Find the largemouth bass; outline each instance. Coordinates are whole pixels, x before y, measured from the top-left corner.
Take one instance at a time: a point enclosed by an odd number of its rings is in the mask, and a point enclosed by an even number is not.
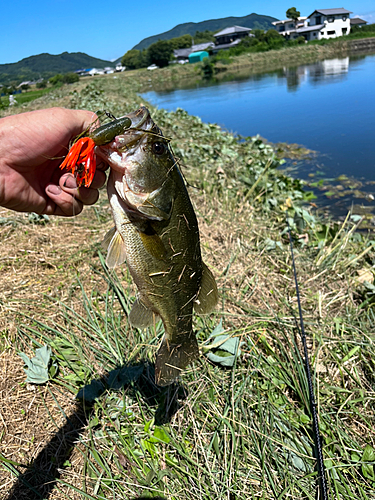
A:
[[[209,313],[215,306],[218,299],[217,287],[211,271],[202,261],[197,219],[184,182],[167,140],[152,119],[147,108],[143,107],[128,115],[132,125],[107,145],[96,148],[97,154],[110,164],[111,170],[107,185],[107,191],[116,227],[106,237],[108,248],[106,260],[108,268],[114,268],[126,261],[139,293],[129,315],[129,321],[134,327],[143,328],[153,324],[160,317],[163,321],[165,333],[156,357],[155,374],[157,385],[170,385],[191,362],[199,356],[198,344],[192,328],[192,317],[193,309],[198,313]]]

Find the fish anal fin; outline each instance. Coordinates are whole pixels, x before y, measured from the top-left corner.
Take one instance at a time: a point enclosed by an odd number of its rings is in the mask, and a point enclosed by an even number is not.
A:
[[[159,316],[157,315],[151,310],[145,306],[141,300],[137,298],[133,305],[128,317],[129,323],[133,326],[137,328],[143,329],[154,324],[158,320]]]
[[[124,263],[126,259],[126,249],[125,244],[122,237],[118,231],[115,231],[111,240],[108,246],[108,248],[106,260],[106,264],[108,268],[112,269]]]
[[[197,314],[207,314],[211,312],[215,307],[218,301],[218,291],[215,279],[212,273],[205,263],[203,263],[203,269],[201,281],[200,286],[197,297],[194,302],[194,309]]]
[[[165,336],[156,356],[155,371],[155,380],[157,385],[162,386],[170,385],[178,379],[184,369],[192,362],[199,357],[199,350],[197,341],[194,333],[192,332],[189,334],[184,335],[180,343],[170,343]]]

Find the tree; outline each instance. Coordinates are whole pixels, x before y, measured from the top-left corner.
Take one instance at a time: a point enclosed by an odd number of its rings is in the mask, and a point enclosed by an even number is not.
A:
[[[292,19],[296,26],[299,16],[300,18],[300,12],[296,10],[296,8],[295,7],[291,7],[286,11],[286,15],[288,19]]]
[[[41,81],[36,83],[36,88],[41,89],[43,89],[47,87],[47,82],[44,80]]]
[[[177,49],[190,48],[192,45],[192,36],[188,34],[182,36],[170,39],[169,42],[174,50]]]
[[[147,51],[142,51],[135,49],[131,49],[122,57],[121,64],[128,69],[137,69],[142,67],[146,67],[148,64]]]
[[[63,77],[63,82],[66,83],[71,84],[76,82],[79,81],[79,76],[75,73],[66,73]]]
[[[269,49],[276,49],[280,48],[284,45],[285,41],[285,39],[280,33],[273,29],[270,29],[265,33],[264,37],[264,41],[269,45]]]
[[[215,42],[215,38],[213,35],[214,32],[207,30],[201,32],[200,31],[196,31],[195,35],[193,37],[194,44],[199,44],[207,42]]]
[[[150,62],[155,64],[160,67],[164,67],[168,65],[168,64],[171,59],[173,52],[173,48],[169,41],[159,40],[159,41],[149,46],[148,50],[148,54],[150,59]]]
[[[261,42],[265,40],[265,34],[264,30],[260,29],[253,29],[252,32],[257,40]]]
[[[56,75],[50,78],[49,81],[51,84],[55,86],[59,84],[62,84],[63,80],[63,76],[60,74],[56,74]]]

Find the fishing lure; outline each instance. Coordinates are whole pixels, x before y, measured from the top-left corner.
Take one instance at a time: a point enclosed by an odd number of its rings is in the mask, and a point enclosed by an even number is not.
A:
[[[59,168],[70,170],[75,177],[79,187],[83,186],[88,187],[91,185],[96,169],[96,163],[95,146],[100,146],[109,143],[118,135],[122,133],[131,126],[131,120],[127,117],[123,117],[103,125],[92,132],[89,136],[81,137],[72,145],[66,157]]]

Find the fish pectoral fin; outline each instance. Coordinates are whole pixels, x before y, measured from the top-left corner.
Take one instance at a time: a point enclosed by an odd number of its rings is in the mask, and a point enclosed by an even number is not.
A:
[[[102,247],[104,251],[108,250],[109,245],[112,239],[116,232],[116,227],[114,226],[106,233],[103,240],[101,244]]]
[[[154,324],[158,319],[160,317],[144,305],[142,301],[138,297],[133,305],[128,317],[129,323],[133,326],[137,328],[143,329]]]
[[[161,345],[157,353],[155,367],[155,380],[157,385],[162,386],[170,385],[171,384],[178,379],[184,369],[192,362],[199,357],[199,350],[197,341],[194,333],[192,330],[190,333],[183,336],[180,342],[170,342],[164,337]]]
[[[202,277],[199,290],[196,298],[194,302],[194,309],[197,314],[207,314],[211,312],[215,307],[218,301],[218,291],[215,279],[212,273],[205,263],[203,263]]]
[[[139,232],[144,247],[148,253],[158,260],[163,260],[166,256],[167,253],[164,245],[160,237],[156,234],[147,234],[143,232]]]
[[[113,234],[112,238],[108,246],[108,248],[106,260],[106,264],[108,268],[112,269],[124,263],[126,259],[126,249],[125,244],[122,237],[116,229]],[[109,234],[109,233],[107,233],[104,242]]]

